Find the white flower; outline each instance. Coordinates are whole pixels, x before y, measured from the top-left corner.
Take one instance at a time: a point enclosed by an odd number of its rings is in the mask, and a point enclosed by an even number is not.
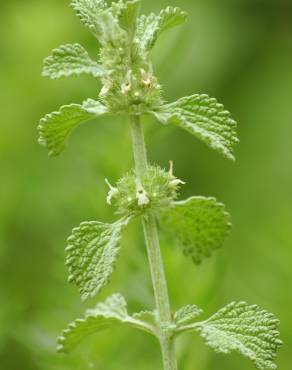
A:
[[[150,202],[146,192],[143,188],[140,188],[139,190],[138,188],[137,195],[136,194],[138,201],[138,206],[142,206],[141,207],[146,205]]]

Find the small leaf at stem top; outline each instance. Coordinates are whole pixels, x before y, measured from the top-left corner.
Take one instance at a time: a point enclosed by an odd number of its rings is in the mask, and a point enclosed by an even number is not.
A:
[[[88,27],[91,31],[95,31],[98,24],[98,21],[100,13],[104,11],[107,7],[106,1],[104,0],[72,0],[71,3],[72,8],[76,11],[77,15],[80,19],[83,24]]]
[[[140,10],[141,0],[130,0],[132,1],[127,1],[120,3],[113,3],[112,5],[113,11],[115,5],[117,9],[117,16],[119,23],[120,27],[125,30],[128,34],[129,38],[129,41],[132,41],[136,31],[138,15]]]
[[[165,9],[161,10],[160,14],[158,15],[152,13],[147,16],[143,15],[139,18],[138,22],[137,31],[137,38],[139,42],[141,49],[147,52],[152,49],[156,42],[159,36],[166,30],[177,26],[184,23],[187,17],[187,13],[183,11],[177,7],[172,7],[170,6]]]

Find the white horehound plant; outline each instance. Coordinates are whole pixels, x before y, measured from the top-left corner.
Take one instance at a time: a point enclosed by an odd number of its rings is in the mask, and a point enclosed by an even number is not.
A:
[[[172,166],[169,171],[148,164],[142,126],[140,119],[145,114],[154,116],[162,124],[172,124],[184,129],[229,159],[234,159],[233,149],[237,142],[236,123],[220,103],[206,95],[196,94],[168,104],[162,99],[161,86],[153,72],[150,54],[160,35],[168,29],[184,23],[187,15],[180,8],[168,7],[157,14],[139,16],[140,0],[121,0],[107,4],[106,0],[73,0],[71,4],[84,25],[88,27],[100,44],[98,60],[92,60],[84,48],[78,44],[66,44],[54,50],[44,63],[43,75],[52,79],[83,74],[88,74],[101,80],[103,86],[96,100],[89,99],[80,104],[67,105],[41,119],[38,129],[40,143],[48,148],[50,157],[58,155],[64,150],[66,139],[79,124],[106,115],[125,115],[129,117],[133,146],[135,169],[124,177],[114,187],[107,181],[110,188],[107,202],[116,206],[120,219],[110,225],[97,221],[84,222],[73,231],[67,242],[66,262],[69,272],[69,281],[77,285],[83,301],[96,295],[109,283],[119,252],[122,233],[132,219],[139,217],[143,225],[156,305],[155,310],[128,314],[125,298],[119,294],[115,294],[93,309],[87,310],[83,318],[78,319],[69,325],[58,339],[58,351],[69,352],[85,337],[112,325],[125,323],[154,335],[160,343],[164,370],[176,370],[175,338],[184,332],[196,331],[204,338],[205,342],[217,352],[228,353],[234,350],[251,359],[259,370],[276,369],[274,362],[277,349],[281,344],[278,329],[279,322],[273,314],[244,302],[232,302],[206,320],[197,321],[203,310],[194,305],[186,305],[173,314],[170,307],[168,292],[158,237],[157,222],[171,233],[185,255],[189,257],[197,264],[221,247],[230,228],[230,220],[224,206],[215,199],[195,196],[183,201],[176,201],[180,186],[183,182],[174,176]]]

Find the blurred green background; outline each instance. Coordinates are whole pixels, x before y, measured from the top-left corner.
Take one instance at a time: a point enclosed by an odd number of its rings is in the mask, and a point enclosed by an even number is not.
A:
[[[240,143],[235,164],[228,162],[186,133],[174,127],[163,127],[150,118],[144,120],[150,159],[165,167],[171,158],[174,162],[176,175],[187,182],[181,197],[195,194],[215,196],[226,204],[233,217],[233,231],[224,248],[199,267],[195,266],[161,235],[163,253],[173,309],[188,303],[195,303],[204,308],[206,316],[232,300],[244,300],[261,305],[280,317],[282,335],[285,345],[280,351],[278,359],[279,369],[291,369],[292,323],[291,271],[292,253],[292,171],[291,122],[292,82],[292,1],[270,0],[144,0],[145,12],[156,11],[167,5],[179,5],[190,13],[188,24],[163,36],[153,53],[156,72],[164,86],[165,98],[171,101],[191,93],[207,93],[224,103],[239,123]],[[55,339],[66,324],[82,314],[85,308],[94,306],[95,300],[82,305],[76,289],[67,283],[67,272],[63,262],[65,241],[72,228],[84,220],[114,220],[113,210],[105,204],[107,188],[104,182],[105,176],[113,182],[133,166],[128,123],[122,119],[104,119],[81,126],[72,136],[67,150],[57,159],[48,159],[46,150],[37,144],[36,126],[40,117],[66,103],[79,102],[88,97],[96,98],[99,87],[92,78],[83,77],[52,82],[40,77],[42,61],[54,47],[70,42],[81,42],[94,56],[98,49],[95,40],[81,25],[68,5],[68,0],[11,0],[0,4],[0,78],[1,86],[0,161],[1,169],[0,192],[0,370],[64,370],[161,369],[159,349],[155,340],[145,334],[126,328],[117,328],[87,339],[72,355],[64,356],[55,353]],[[102,299],[113,292],[120,292],[126,296],[131,310],[153,307],[152,290],[140,225],[136,223],[131,226],[124,237],[121,255],[111,283],[97,299]],[[253,368],[252,363],[236,354],[228,356],[215,354],[194,334],[187,334],[178,341],[177,352],[181,370],[248,370]]]

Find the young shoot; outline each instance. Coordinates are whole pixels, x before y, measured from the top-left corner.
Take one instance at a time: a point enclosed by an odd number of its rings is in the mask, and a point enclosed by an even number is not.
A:
[[[72,0],[71,4],[81,21],[95,37],[99,45],[99,56],[94,61],[80,44],[66,44],[54,50],[44,62],[43,75],[52,79],[87,74],[101,81],[102,87],[97,97],[88,99],[79,104],[66,105],[41,119],[38,127],[39,142],[47,148],[50,156],[58,156],[65,148],[67,139],[75,128],[82,123],[104,116],[117,115],[128,117],[133,146],[134,167],[114,185],[106,180],[109,190],[106,203],[116,208],[117,219],[110,224],[95,220],[84,222],[74,229],[67,241],[66,258],[70,282],[76,285],[83,300],[96,296],[109,282],[119,255],[120,245],[124,230],[133,219],[140,219],[143,227],[153,287],[155,306],[151,312],[128,313],[126,299],[119,294],[114,294],[105,301],[86,311],[83,317],[69,324],[58,340],[58,351],[67,353],[74,349],[83,338],[113,325],[126,324],[155,336],[160,346],[164,370],[178,370],[175,349],[175,341],[178,336],[191,330],[202,336],[208,346],[218,352],[227,353],[235,351],[250,359],[259,370],[276,369],[275,360],[277,349],[282,343],[279,337],[277,317],[258,307],[242,302],[229,303],[208,319],[200,320],[202,309],[194,305],[186,305],[174,313],[171,309],[158,235],[157,223],[173,236],[172,240],[180,247],[184,255],[198,265],[222,246],[231,226],[230,217],[223,204],[211,197],[194,196],[184,200],[178,200],[180,188],[184,183],[174,175],[172,162],[169,171],[148,163],[141,118],[148,114],[163,125],[173,125],[185,130],[228,159],[234,160],[234,148],[238,141],[235,121],[227,110],[217,100],[206,95],[196,94],[168,103],[163,99],[161,87],[151,62],[151,52],[163,32],[185,23],[188,14],[179,8],[169,6],[158,14],[140,15],[140,0],[120,0],[109,3],[105,0]]]

